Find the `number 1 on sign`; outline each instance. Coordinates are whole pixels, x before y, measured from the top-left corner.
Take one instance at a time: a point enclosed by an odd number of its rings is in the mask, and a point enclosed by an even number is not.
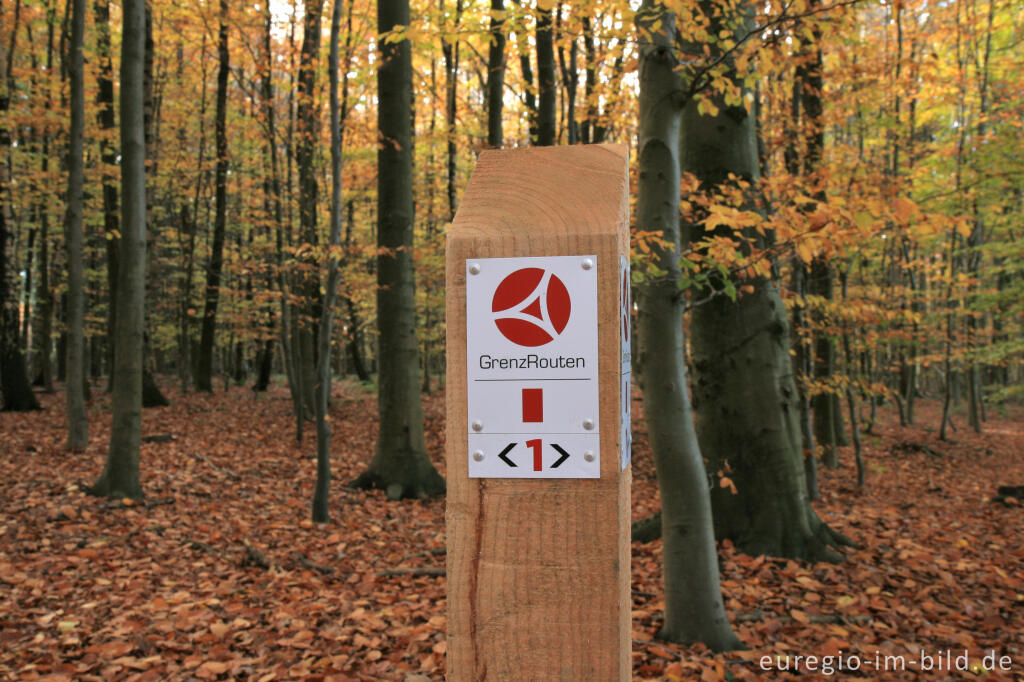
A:
[[[541,439],[533,439],[526,442],[526,446],[533,450],[533,467],[534,471],[542,471],[542,443]]]

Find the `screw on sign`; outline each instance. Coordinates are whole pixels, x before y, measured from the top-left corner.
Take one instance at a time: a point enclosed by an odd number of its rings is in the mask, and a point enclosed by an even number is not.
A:
[[[571,300],[566,286],[557,276],[540,268],[523,268],[513,272],[504,278],[495,291],[492,301],[492,312],[496,314],[495,323],[504,337],[517,345],[528,347],[537,347],[549,343],[563,331],[568,323],[571,311]]]

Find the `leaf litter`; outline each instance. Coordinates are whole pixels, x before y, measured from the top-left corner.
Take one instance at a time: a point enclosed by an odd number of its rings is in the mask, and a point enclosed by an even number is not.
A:
[[[141,467],[146,501],[107,501],[89,497],[81,489],[99,473],[109,436],[108,397],[93,392],[90,447],[83,455],[66,452],[62,395],[42,395],[43,412],[0,416],[0,677],[29,680],[291,679],[441,681],[445,663],[444,500],[387,502],[383,494],[346,488],[373,454],[377,424],[375,395],[354,383],[338,382],[332,402],[333,470],[330,524],[308,521],[315,472],[313,428],[297,444],[287,392],[279,387],[259,398],[247,389],[173,397],[173,406],[144,411],[144,435],[171,435],[142,444]],[[980,675],[990,681],[1024,679],[1024,551],[1021,504],[992,502],[998,486],[1024,484],[1024,411],[991,415],[984,435],[956,431],[951,442],[937,440],[937,405],[924,402],[918,426],[901,427],[884,410],[874,433],[866,435],[867,487],[858,492],[849,460],[838,471],[821,470],[822,499],[814,504],[822,518],[860,544],[839,565],[740,555],[726,542],[720,549],[723,589],[729,620],[748,650],[720,654],[656,640],[663,600],[659,542],[633,544],[633,678],[639,680],[830,679],[841,673],[888,679],[958,679]],[[658,508],[657,485],[642,420],[634,422],[633,519],[643,518]],[[444,411],[442,394],[424,398],[428,453],[443,473]],[[969,671],[921,671],[922,654],[934,663],[947,653],[963,655]],[[861,662],[862,671],[822,672],[825,658]],[[817,670],[781,670],[797,656],[818,656]],[[884,671],[873,665],[903,659],[906,669]],[[1011,661],[1009,671],[983,669],[991,661]]]

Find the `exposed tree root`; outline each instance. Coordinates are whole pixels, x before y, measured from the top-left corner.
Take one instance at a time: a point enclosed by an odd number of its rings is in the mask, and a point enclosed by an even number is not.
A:
[[[811,520],[813,535],[807,539],[802,548],[798,549],[771,551],[764,542],[752,543],[736,542],[738,550],[754,556],[765,554],[770,556],[836,563],[844,561],[844,556],[836,551],[844,547],[859,548],[858,544],[843,534],[830,527],[812,511]],[[648,543],[661,537],[661,510],[645,518],[635,521],[631,525],[631,541]]]
[[[429,470],[418,472],[416,467],[411,471],[395,471],[387,472],[375,471],[371,463],[370,468],[359,476],[351,483],[352,487],[365,490],[372,489],[380,489],[386,491],[388,500],[397,500],[413,498],[418,499],[423,499],[444,494],[446,489],[444,479],[431,466]]]

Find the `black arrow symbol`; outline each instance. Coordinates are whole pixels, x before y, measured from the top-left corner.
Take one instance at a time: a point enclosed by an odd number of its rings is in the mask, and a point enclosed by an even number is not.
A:
[[[516,443],[513,442],[509,444],[499,453],[498,457],[507,464],[511,467],[518,467],[515,463],[506,457],[507,453],[511,451],[515,447]]]
[[[561,454],[560,458],[556,462],[552,464],[551,468],[556,468],[559,466],[571,455],[557,444],[552,444],[552,446],[555,450]]]

